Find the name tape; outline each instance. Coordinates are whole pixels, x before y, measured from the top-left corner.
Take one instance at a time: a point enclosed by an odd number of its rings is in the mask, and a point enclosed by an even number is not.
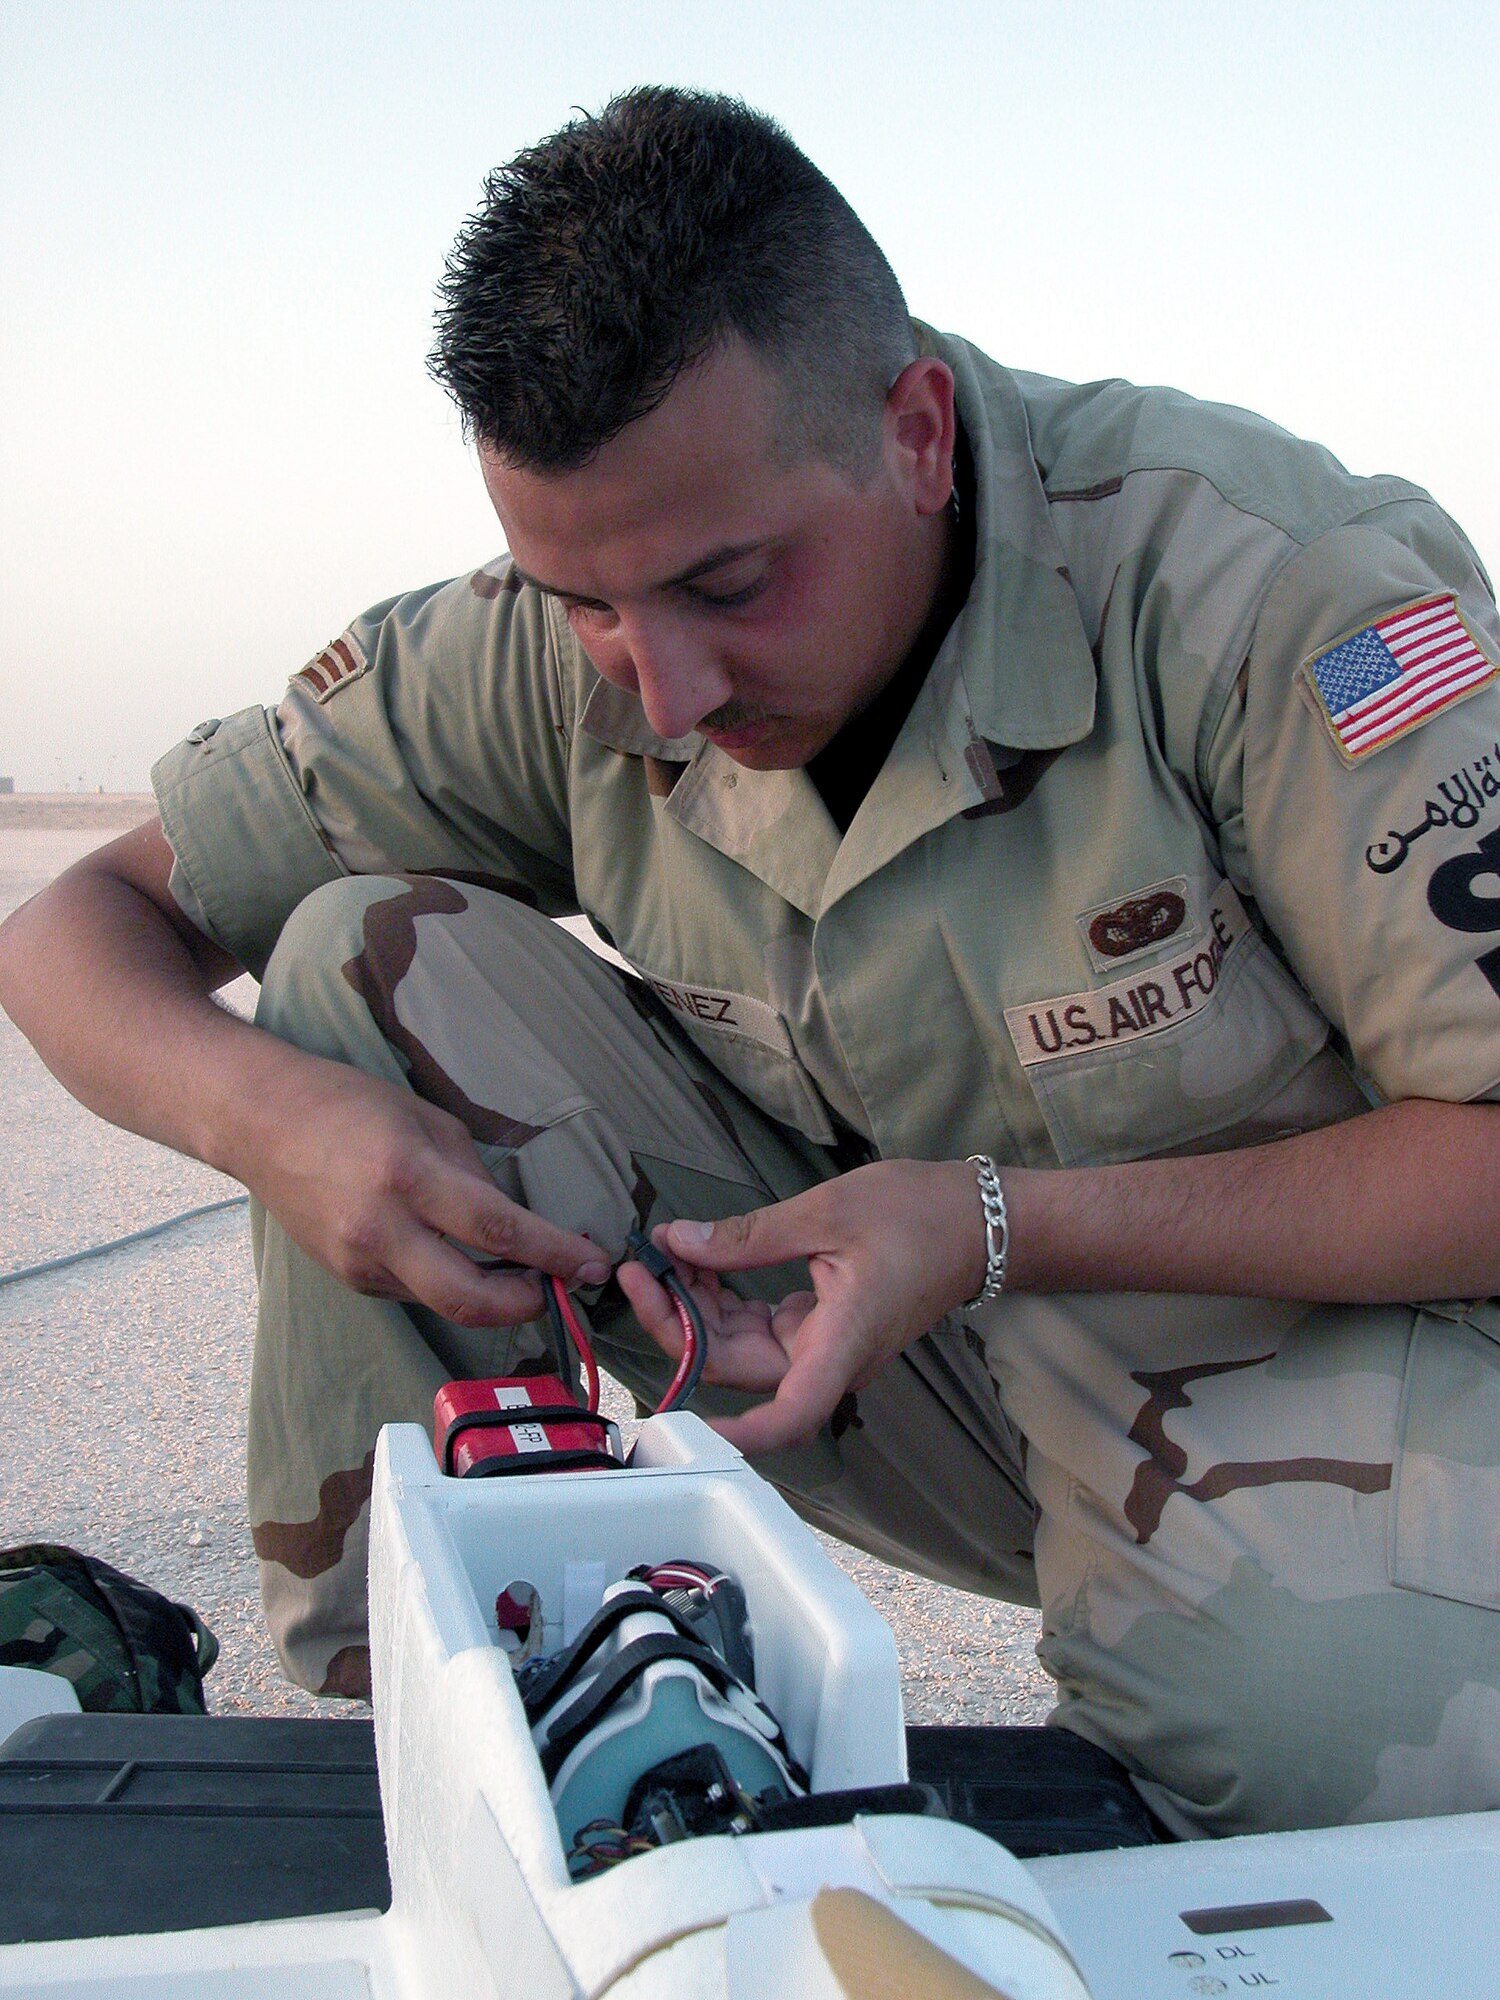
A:
[[[1233,887],[1226,881],[1216,890],[1208,909],[1207,934],[1198,946],[1148,970],[1098,988],[1007,1008],[1004,1017],[1022,1065],[1028,1068],[1094,1049],[1147,1038],[1183,1022],[1209,1005],[1228,961],[1253,931]]]
[[[747,1039],[787,1056],[793,1053],[791,1039],[779,1013],[766,1002],[748,995],[667,981],[643,972],[646,983],[673,1010],[697,1026]]]

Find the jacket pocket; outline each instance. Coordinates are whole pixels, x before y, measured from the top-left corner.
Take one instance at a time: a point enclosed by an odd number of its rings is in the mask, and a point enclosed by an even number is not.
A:
[[[1485,1301],[1429,1304],[1416,1311],[1408,1353],[1393,1465],[1388,1564],[1392,1585],[1491,1609],[1500,1609],[1500,1303]]]
[[[1007,1028],[1062,1166],[1093,1165],[1146,1157],[1191,1145],[1242,1124],[1285,1089],[1327,1044],[1329,1027],[1247,919],[1228,883],[1221,883],[1211,905],[1208,940],[1180,956],[1103,987],[1005,1010]]]
[[[796,1054],[785,1019],[764,999],[726,989],[667,979],[637,967],[644,983],[667,1010],[671,1020],[719,1075],[725,1077],[758,1108],[822,1146],[833,1146],[837,1138],[821,1097]]]

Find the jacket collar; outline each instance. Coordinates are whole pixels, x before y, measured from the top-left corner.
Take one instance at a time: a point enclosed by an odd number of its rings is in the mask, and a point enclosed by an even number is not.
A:
[[[663,809],[667,816],[745,868],[810,918],[818,916],[825,878],[839,845],[838,831],[806,773],[800,770],[758,772],[747,770],[699,734],[665,740],[651,729],[638,698],[597,678],[580,717],[579,729],[600,743],[658,767],[647,779],[665,794]],[[658,783],[662,765],[671,775]]]
[[[963,609],[950,631],[948,643],[960,655],[959,677],[978,736],[1013,751],[1059,749],[1084,738],[1093,726],[1097,671],[1033,452],[1025,404],[1013,376],[963,340],[923,332],[926,345],[954,368],[958,412],[973,452],[978,512],[975,579]]]
[[[594,683],[584,705],[578,724],[580,731],[606,746],[628,755],[651,758],[667,763],[687,763],[699,750],[709,747],[703,738],[694,733],[679,739],[664,739],[651,729],[639,698],[599,677],[564,625],[564,643],[575,652],[580,666]]]

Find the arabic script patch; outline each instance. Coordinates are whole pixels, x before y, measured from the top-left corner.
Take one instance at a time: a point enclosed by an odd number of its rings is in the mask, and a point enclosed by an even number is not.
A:
[[[369,671],[368,658],[350,631],[346,631],[291,678],[305,685],[320,704],[326,703],[334,693]]]
[[[1500,675],[1500,667],[1487,656],[1449,594],[1421,598],[1327,647],[1303,663],[1305,679],[1343,761],[1352,766],[1414,730]]]

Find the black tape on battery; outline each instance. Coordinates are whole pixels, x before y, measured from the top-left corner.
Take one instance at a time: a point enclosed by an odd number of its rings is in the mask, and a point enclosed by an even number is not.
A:
[[[607,1441],[609,1421],[603,1415],[571,1405],[522,1405],[460,1414],[452,1420],[444,1434],[441,1462],[444,1474],[455,1477],[454,1460],[457,1444],[467,1430],[510,1429],[518,1425],[552,1422],[593,1425]],[[539,1469],[559,1461],[601,1463],[616,1466],[620,1462],[610,1454],[577,1448],[569,1451],[534,1452],[517,1455],[530,1464],[518,1464],[510,1460],[482,1461],[463,1476],[495,1476],[495,1471]]]

